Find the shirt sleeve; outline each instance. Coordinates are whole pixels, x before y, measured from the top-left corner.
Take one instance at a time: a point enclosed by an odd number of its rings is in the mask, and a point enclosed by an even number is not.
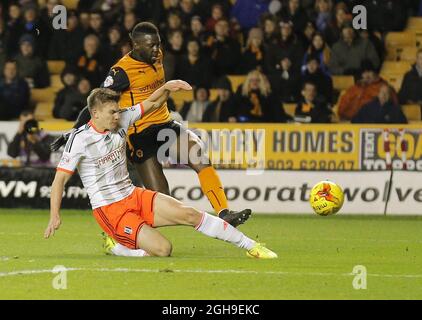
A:
[[[122,68],[118,67],[113,67],[115,68],[111,68],[106,78],[100,87],[104,88],[108,88],[113,90],[116,91],[121,92],[127,89],[130,85],[129,79],[126,73]]]
[[[84,154],[84,149],[83,138],[82,140],[80,134],[83,130],[78,130],[72,133],[66,145],[59,163],[57,167],[57,170],[66,172],[72,174],[75,172],[76,168]]]
[[[120,125],[120,127],[126,129],[141,118],[143,116],[144,112],[144,108],[142,102],[131,107],[123,109],[121,112]]]

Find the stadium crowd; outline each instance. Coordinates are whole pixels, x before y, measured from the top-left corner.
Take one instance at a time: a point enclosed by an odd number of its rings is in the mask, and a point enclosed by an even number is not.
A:
[[[51,109],[53,117],[74,121],[84,105],[90,90],[101,85],[112,65],[132,49],[128,34],[139,21],[150,21],[157,25],[161,34],[166,79],[184,79],[194,87],[194,100],[177,109],[183,119],[198,122],[295,122],[331,123],[337,113],[340,120],[356,122],[389,123],[406,123],[400,104],[422,102],[422,50],[416,52],[415,64],[405,76],[399,93],[379,74],[387,54],[385,40],[387,33],[405,30],[408,17],[422,15],[422,0],[368,0],[364,1],[346,0],[340,1],[330,0],[79,0],[76,9],[67,11],[67,29],[54,30],[52,22],[55,16],[53,7],[63,3],[59,0],[32,1],[28,0],[13,1],[2,0],[0,8],[0,120],[18,119],[22,111],[33,108],[30,98],[32,89],[49,87],[51,83],[47,64],[49,60],[65,60],[65,67],[61,73],[62,89],[58,91]],[[352,25],[354,5],[363,4],[367,9],[368,30],[355,30]],[[333,76],[352,75],[356,82],[341,94],[333,85]],[[234,91],[227,75],[244,75],[244,81]],[[293,116],[284,110],[283,104],[295,104]],[[210,89],[216,89],[218,95],[210,101]],[[339,112],[333,112],[333,107],[337,103]],[[169,107],[176,111],[176,106],[169,102]]]

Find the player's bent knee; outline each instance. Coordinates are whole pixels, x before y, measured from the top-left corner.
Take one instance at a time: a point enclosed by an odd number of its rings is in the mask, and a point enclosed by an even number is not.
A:
[[[172,244],[168,241],[162,241],[159,246],[158,245],[152,253],[154,256],[163,257],[167,257],[171,255],[172,251]]]

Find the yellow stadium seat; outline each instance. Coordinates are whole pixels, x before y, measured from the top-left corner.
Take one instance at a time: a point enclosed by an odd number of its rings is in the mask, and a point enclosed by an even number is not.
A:
[[[193,91],[178,91],[171,94],[171,98],[172,98],[176,106],[176,110],[180,110],[184,103],[185,102],[193,101]]]
[[[416,46],[411,46],[413,47],[404,47],[398,55],[398,60],[403,61],[407,61],[411,63],[412,64],[416,62],[416,57],[418,49]]]
[[[416,36],[414,32],[389,32],[386,37],[385,41],[386,45],[387,48],[392,47],[397,47],[412,46],[416,45]]]
[[[209,101],[213,101],[217,100],[218,96],[218,89],[210,89],[210,92]]]
[[[296,104],[294,103],[284,103],[283,106],[284,109],[287,114],[293,117],[294,117],[296,108]]]
[[[416,46],[419,48],[422,48],[422,30],[420,31],[415,31],[416,42]]]
[[[408,20],[406,30],[422,30],[422,17],[410,17]]]
[[[78,4],[79,0],[63,0],[61,1],[64,6],[68,9],[76,9]]]
[[[50,76],[51,86],[52,87],[59,89],[62,89],[64,86],[61,80],[61,79],[60,75],[54,74]]]
[[[50,119],[53,117],[52,114],[53,103],[51,102],[38,102],[36,105],[34,114],[36,119],[39,120],[45,120]]]
[[[31,89],[31,99],[34,103],[43,102],[54,102],[57,90],[56,88],[53,88],[49,87],[51,88],[39,89]]]
[[[402,82],[404,77],[404,73],[385,73],[381,72],[380,76],[390,84],[397,92],[400,90]]]
[[[411,68],[411,63],[408,61],[384,61],[384,62],[381,69],[381,73],[388,73],[403,74],[410,70]]]
[[[416,104],[411,104],[413,105],[403,105],[402,108],[403,112],[405,115],[408,121],[412,121],[419,122],[422,120],[421,113],[421,106]]]
[[[339,91],[346,90],[354,85],[354,77],[352,76],[332,76],[334,90],[335,89]]]
[[[235,93],[236,91],[240,85],[244,83],[246,79],[246,76],[244,75],[229,75],[228,77],[230,81],[232,86],[232,89]]]
[[[48,69],[50,74],[60,74],[63,70],[65,66],[65,62],[60,60],[49,60],[47,61]]]

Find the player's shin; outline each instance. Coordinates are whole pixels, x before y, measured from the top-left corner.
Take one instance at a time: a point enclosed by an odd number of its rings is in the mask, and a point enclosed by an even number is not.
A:
[[[194,228],[198,231],[208,236],[229,242],[235,245],[240,248],[245,248],[243,249],[249,250],[257,243],[246,236],[241,232],[232,226],[227,222],[218,217],[209,214],[203,211],[201,222]]]

